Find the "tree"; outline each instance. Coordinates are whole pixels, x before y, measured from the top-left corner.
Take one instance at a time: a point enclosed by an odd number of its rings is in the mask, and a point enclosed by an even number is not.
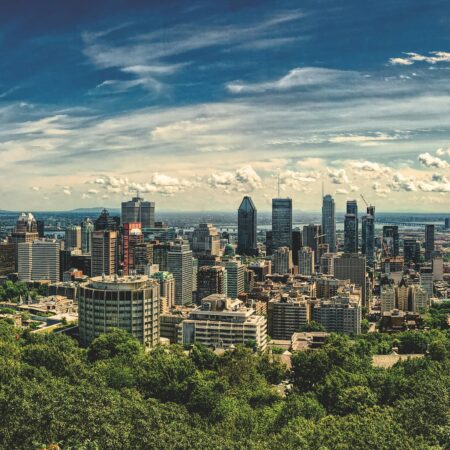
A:
[[[326,330],[324,326],[319,323],[314,321],[310,321],[310,322],[306,324],[301,326],[299,330],[301,332],[325,332]]]

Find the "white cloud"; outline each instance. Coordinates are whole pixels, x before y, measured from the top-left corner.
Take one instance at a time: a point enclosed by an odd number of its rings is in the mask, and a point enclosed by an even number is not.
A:
[[[351,168],[357,171],[362,172],[371,172],[388,173],[392,170],[390,168],[379,163],[378,163],[371,161],[361,160],[358,160],[354,161],[350,161],[349,164]]]
[[[342,77],[355,76],[354,72],[315,67],[306,67],[304,68],[296,68],[289,71],[288,74],[274,81],[250,84],[236,81],[227,84],[226,87],[229,92],[233,94],[260,93],[273,90],[278,91],[288,90],[293,88],[314,86],[326,84],[333,82]]]
[[[349,191],[345,189],[337,189],[335,192],[336,195],[348,195],[349,193]]]
[[[36,192],[40,191],[40,187],[36,186],[33,186],[31,189]]]
[[[436,150],[436,154],[439,156],[446,156],[446,155],[450,156],[450,147],[446,148],[442,147]]]
[[[391,181],[386,185],[394,191],[402,191],[411,192],[417,190],[416,181],[415,177],[408,177],[400,173],[395,173]]]
[[[63,194],[67,196],[70,196],[72,193],[69,189],[65,188],[63,190]]]
[[[349,179],[345,170],[346,169],[329,169],[328,167],[328,175],[331,180],[333,184],[342,184],[349,183]]]
[[[449,167],[449,164],[445,161],[426,152],[419,155],[418,158],[419,162],[426,167],[433,168],[438,168],[443,169]]]
[[[346,135],[340,135],[334,136],[329,139],[329,142],[333,143],[344,144],[350,143],[355,144],[362,146],[374,146],[386,141],[390,141],[399,139],[399,136],[395,135],[389,135],[385,133],[378,132],[373,134],[367,135],[356,135],[352,134]]]
[[[256,189],[260,189],[262,186],[262,182],[261,178],[251,166],[245,166],[238,169],[234,172],[229,172],[225,171],[220,173],[212,173],[208,178],[207,182],[211,188],[215,188],[222,189],[228,192],[234,191],[241,192],[250,192]]]
[[[392,65],[410,65],[416,62],[424,62],[432,64],[443,62],[450,62],[450,53],[443,51],[432,51],[428,55],[424,55],[413,52],[408,52],[404,53],[407,57],[394,58],[390,58],[389,62]]]

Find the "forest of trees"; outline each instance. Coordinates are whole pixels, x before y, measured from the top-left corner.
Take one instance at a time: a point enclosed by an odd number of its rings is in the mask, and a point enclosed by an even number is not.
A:
[[[450,410],[449,405],[450,369],[450,333],[439,330],[401,334],[393,337],[379,334],[365,335],[355,340],[333,334],[321,349],[293,354],[291,371],[265,354],[258,354],[245,347],[219,356],[204,348],[159,347],[148,353],[127,333],[116,329],[99,337],[86,349],[80,348],[76,341],[61,334],[21,333],[8,323],[0,322],[0,448],[11,449],[255,449],[450,449]],[[402,352],[427,351],[426,357],[401,362],[388,369],[373,367],[371,353],[390,353],[393,344]],[[284,394],[278,383],[288,379],[290,389]]]

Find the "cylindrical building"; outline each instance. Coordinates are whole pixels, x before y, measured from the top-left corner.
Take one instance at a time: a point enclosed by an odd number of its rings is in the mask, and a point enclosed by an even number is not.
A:
[[[159,282],[143,275],[139,276],[129,276],[119,277],[114,275],[108,276],[94,277],[81,286],[79,300],[79,318],[80,340],[83,345],[88,345],[96,337],[112,328],[119,328],[127,330],[146,347],[152,347],[158,344],[159,340]]]

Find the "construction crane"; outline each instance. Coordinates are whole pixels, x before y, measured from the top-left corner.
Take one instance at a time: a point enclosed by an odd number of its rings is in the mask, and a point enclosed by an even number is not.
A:
[[[323,237],[327,235],[324,234],[320,235],[318,234],[313,238],[315,239],[316,247],[316,251],[318,251],[318,240]]]
[[[368,203],[362,194],[360,194],[361,197],[365,204],[368,209],[370,205]]]

